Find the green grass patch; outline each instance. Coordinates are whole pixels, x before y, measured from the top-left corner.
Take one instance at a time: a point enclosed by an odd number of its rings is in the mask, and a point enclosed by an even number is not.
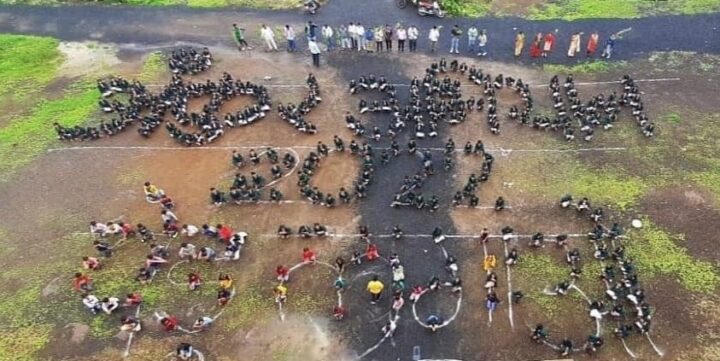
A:
[[[564,280],[569,280],[569,270],[548,255],[526,252],[521,255],[521,260],[514,269],[516,282],[521,284],[520,280],[533,280],[532,289],[526,288],[525,296],[539,306],[543,313],[551,317],[558,314],[561,310],[557,297],[547,295],[543,293],[544,287],[556,284]]]
[[[690,256],[687,250],[675,242],[684,240],[682,235],[671,235],[646,219],[644,223],[644,228],[627,233],[630,239],[626,246],[628,255],[636,262],[641,275],[650,276],[661,274],[675,277],[687,289],[695,292],[712,293],[720,283],[720,276],[715,268],[711,263],[698,260]]]
[[[98,97],[97,90],[89,84],[82,83],[75,86],[61,99],[41,101],[29,115],[13,118],[8,125],[0,129],[0,181],[5,181],[19,168],[29,163],[47,149],[57,139],[52,123],[57,122],[65,126],[72,126],[85,123],[87,119],[96,109],[96,104]]]
[[[7,361],[34,361],[38,359],[35,356],[37,352],[43,348],[49,341],[50,333],[52,329],[52,325],[46,324],[36,324],[36,325],[18,328],[0,329],[0,360]]]
[[[559,1],[531,7],[529,10],[529,18],[535,20],[545,20],[556,19],[571,20],[601,18],[635,18],[640,16],[639,10],[639,6],[640,1],[636,0],[561,0]]]
[[[649,186],[647,182],[641,178],[617,173],[616,169],[609,168],[597,169],[586,167],[577,160],[568,156],[561,155],[560,158],[547,156],[528,158],[528,162],[518,166],[534,176],[530,177],[517,179],[518,186],[535,194],[557,200],[565,194],[572,194],[575,198],[585,197],[589,198],[592,204],[606,206],[621,211],[629,210],[644,195]]]
[[[544,64],[542,69],[546,72],[556,74],[596,74],[608,72],[625,66],[628,64],[623,61],[615,62],[617,61],[611,62],[599,60],[595,60],[591,61],[588,61],[569,66],[556,64]]]
[[[474,17],[479,17],[487,15],[491,7],[491,0],[444,0],[442,3],[442,8],[450,14],[455,16]]]
[[[272,285],[268,285],[267,287],[261,288],[257,286],[246,287],[239,290],[234,298],[226,307],[226,312],[223,317],[223,321],[220,326],[229,331],[235,331],[240,328],[246,328],[252,325],[257,325],[267,319],[267,315],[274,310],[275,305],[273,300],[272,291]],[[288,299],[292,299],[292,294],[290,294]]]
[[[0,96],[11,95],[16,98],[21,98],[29,94],[40,91],[54,79],[63,61],[62,55],[58,48],[59,42],[55,39],[47,37],[1,34],[0,39]]]
[[[156,51],[157,52],[150,53],[144,61],[143,66],[139,75],[138,80],[142,82],[146,82],[156,80],[164,73],[168,71],[167,58],[162,52]]]

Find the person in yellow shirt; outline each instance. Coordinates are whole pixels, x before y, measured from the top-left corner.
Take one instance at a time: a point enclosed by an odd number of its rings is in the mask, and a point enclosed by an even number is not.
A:
[[[283,303],[286,301],[287,297],[287,288],[282,284],[280,284],[276,286],[274,290],[275,298],[276,303]]]
[[[378,276],[376,275],[370,280],[367,285],[367,290],[370,292],[372,299],[371,303],[375,305],[380,298],[384,288],[384,284],[380,281]]]
[[[224,289],[229,289],[233,286],[233,281],[232,277],[228,274],[221,274],[218,279],[220,287]]]

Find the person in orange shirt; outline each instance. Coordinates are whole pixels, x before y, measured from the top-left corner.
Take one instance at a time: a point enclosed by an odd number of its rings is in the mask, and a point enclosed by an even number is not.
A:
[[[225,225],[218,224],[217,226],[220,239],[224,241],[227,245],[229,242],[233,235],[233,231],[229,226]]]
[[[378,258],[379,258],[379,254],[378,250],[377,245],[373,243],[369,243],[366,252],[366,256],[368,261],[373,261]]]
[[[586,49],[586,53],[589,58],[591,56],[596,52],[597,48],[599,39],[599,35],[597,31],[595,31],[589,37]]]
[[[72,284],[74,289],[79,292],[86,293],[92,291],[93,287],[92,282],[92,278],[79,272],[75,273]]]

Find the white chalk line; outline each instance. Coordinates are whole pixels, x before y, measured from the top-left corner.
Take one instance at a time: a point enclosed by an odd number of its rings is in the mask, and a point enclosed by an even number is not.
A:
[[[389,331],[385,333],[381,339],[374,345],[369,348],[364,352],[357,357],[356,360],[362,359],[363,358],[377,349],[386,339],[391,338],[393,334],[393,330],[389,330]],[[397,316],[396,314],[394,318],[390,318],[390,322],[396,324],[399,318],[398,314]]]
[[[512,296],[511,272],[511,268],[509,264],[506,263],[507,280],[508,294],[507,303],[508,301],[508,316],[511,327],[514,331],[514,322],[512,304],[513,303]],[[507,244],[509,242],[503,242],[505,258],[506,262],[509,255]]]
[[[455,311],[451,317],[446,320],[440,325],[437,326],[436,329],[440,329],[445,327],[455,320],[455,319],[459,313],[462,303],[462,290],[460,290],[456,305]],[[421,321],[417,314],[416,305],[423,296],[430,292],[424,292],[419,295],[415,302],[412,302],[412,306],[413,314],[414,318],[418,324],[427,329],[432,327]]]
[[[263,84],[261,85],[267,88],[308,88],[308,84],[300,84],[283,83],[279,84]],[[659,78],[637,79],[633,79],[634,82],[660,82],[679,81],[683,79],[675,77],[673,78]],[[574,85],[578,86],[591,85],[616,84],[620,84],[621,80],[617,80],[613,81],[605,81],[583,82],[574,82]],[[348,86],[340,85],[326,84],[321,88],[336,88],[349,89],[349,84]],[[542,88],[549,86],[546,84],[536,84],[526,83],[529,87],[536,88]],[[410,84],[402,83],[387,83],[394,87],[410,87]],[[148,84],[144,87],[165,87],[169,84]],[[480,85],[474,84],[461,84],[461,87],[476,87]],[[458,72],[446,72],[441,74],[447,75],[456,74],[461,76],[465,76]]]
[[[475,234],[449,234],[444,236],[445,238],[454,239],[479,239],[483,237],[483,235]],[[362,234],[356,233],[328,233],[321,237],[332,238],[354,238],[362,236]],[[433,238],[432,234],[404,234],[403,237],[418,238]],[[393,238],[396,236],[392,234],[379,234],[370,236],[370,238]],[[565,234],[566,236],[574,238],[579,237],[587,237],[587,233],[576,233],[574,234]],[[529,234],[521,234],[519,235],[513,235],[513,237],[520,238],[531,238],[535,235]],[[496,239],[500,239],[504,236],[500,234],[492,234],[486,237]],[[277,234],[262,234],[259,236],[270,238],[279,237]],[[556,237],[556,234],[546,234],[545,237]],[[290,237],[298,238],[301,236],[295,234],[287,236]],[[89,234],[87,231],[80,234]]]
[[[47,153],[70,151],[109,150],[167,150],[190,151],[211,151],[241,149],[252,149],[273,146],[261,145],[254,146],[213,146],[191,147],[163,146],[78,146],[48,149]],[[599,151],[600,152],[627,151],[628,147],[600,147],[569,149],[563,149],[559,148],[555,149],[544,149],[540,148],[536,149],[506,149],[500,147],[496,148],[486,148],[486,152],[499,152],[505,156],[514,153],[570,153]],[[318,148],[314,146],[293,145],[295,146],[281,147],[288,149],[310,149],[314,150]],[[421,152],[426,150],[440,152],[445,152],[445,148],[434,147],[418,148]],[[372,149],[383,150],[392,150],[388,147],[375,147]],[[456,149],[454,153],[464,153],[463,149]]]
[[[124,358],[129,356],[130,352],[130,348],[134,337],[135,331],[131,331],[129,335],[125,350],[122,357]],[[136,320],[137,319],[139,318],[140,310],[142,304],[139,304],[136,309],[135,316]]]

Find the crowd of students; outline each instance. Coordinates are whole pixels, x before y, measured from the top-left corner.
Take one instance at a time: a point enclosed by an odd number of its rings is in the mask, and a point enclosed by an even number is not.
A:
[[[93,245],[98,253],[98,257],[82,256],[82,265],[86,272],[75,272],[72,281],[73,289],[81,295],[82,304],[94,315],[103,314],[109,315],[138,307],[142,304],[143,298],[141,292],[134,290],[127,294],[122,301],[119,297],[109,295],[102,297],[96,296],[96,287],[92,274],[102,272],[113,266],[108,264],[107,260],[117,256],[117,249],[130,239],[136,239],[143,243],[149,244],[149,251],[135,277],[140,287],[152,283],[160,271],[170,263],[172,249],[170,245],[173,239],[182,239],[177,254],[178,261],[197,262],[235,261],[239,259],[241,250],[246,242],[248,234],[244,232],[236,232],[227,225],[219,224],[212,226],[205,224],[199,227],[189,224],[180,225],[178,216],[173,212],[175,204],[162,190],[150,182],[146,182],[144,186],[145,199],[149,202],[160,205],[160,216],[163,227],[162,236],[169,240],[164,244],[158,241],[159,236],[139,222],[134,228],[130,223],[112,221],[108,222],[90,221],[90,233],[93,239]],[[178,330],[186,332],[197,332],[208,328],[214,321],[216,317],[202,316],[194,321],[189,330],[182,328],[177,318],[159,310],[155,315],[158,324],[167,332]],[[224,307],[234,296],[234,279],[230,274],[222,273],[218,276],[216,304]],[[137,332],[141,330],[140,320],[131,312],[120,317],[120,330],[127,332]],[[205,283],[201,274],[196,269],[187,273],[185,284],[190,291],[195,291],[201,288]],[[224,251],[219,255],[211,245],[196,247],[192,242],[199,236],[218,242]]]

